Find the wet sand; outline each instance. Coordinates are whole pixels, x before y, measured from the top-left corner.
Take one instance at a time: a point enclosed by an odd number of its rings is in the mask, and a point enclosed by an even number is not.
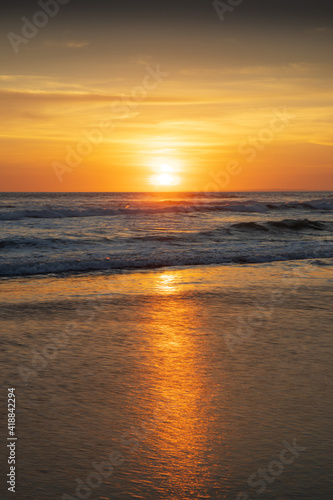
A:
[[[215,266],[103,275],[27,278],[0,282],[1,306],[2,354],[6,356],[2,369],[3,391],[10,386],[17,387],[18,489],[18,498],[36,500],[86,498],[105,500],[154,499],[223,499],[328,500],[332,498],[332,472],[329,465],[331,390],[330,374],[332,354],[332,267],[296,262],[261,265]]]

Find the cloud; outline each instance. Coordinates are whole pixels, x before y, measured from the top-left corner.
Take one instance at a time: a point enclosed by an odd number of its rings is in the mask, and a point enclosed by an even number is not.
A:
[[[80,40],[82,41],[74,40],[65,41],[51,40],[47,40],[43,43],[46,47],[59,48],[63,48],[78,49],[86,47],[90,45],[89,41]]]
[[[4,102],[11,102],[19,104],[19,102],[24,102],[33,104],[35,101],[48,103],[57,102],[108,102],[108,101],[112,102],[119,99],[119,95],[91,93],[79,91],[74,92],[42,91],[31,91],[33,90],[26,91],[24,90],[20,91],[4,89],[0,91],[0,100],[4,100]]]
[[[182,68],[176,73],[182,77],[200,77],[210,79],[210,81],[215,78],[224,77],[234,78],[241,77],[259,77],[263,76],[274,77],[285,77],[297,75],[303,76],[305,73],[319,76],[325,72],[332,72],[331,65],[327,65],[318,63],[310,63],[302,61],[294,61],[287,64],[246,65],[236,66],[226,66],[222,68],[208,68],[200,67]]]
[[[0,81],[7,81],[11,82],[24,81],[26,82],[28,80],[44,80],[45,78],[44,76],[32,75],[24,75],[18,74],[16,75],[0,75]]]
[[[18,105],[22,102],[27,103],[32,105],[37,102],[44,103],[72,103],[89,102],[93,103],[106,102],[115,103],[116,100],[119,105],[125,105],[134,103],[138,106],[151,104],[164,105],[188,105],[213,104],[217,103],[220,99],[208,98],[203,98],[198,96],[188,97],[182,95],[178,96],[160,96],[154,97],[148,95],[144,100],[135,101],[130,94],[118,93],[111,94],[103,93],[96,93],[80,91],[67,92],[32,90],[22,90],[0,89],[0,101],[7,103],[15,103]]]
[[[333,32],[333,29],[329,27],[325,26],[321,26],[323,27],[317,27],[310,30],[309,31],[313,33],[329,33]]]

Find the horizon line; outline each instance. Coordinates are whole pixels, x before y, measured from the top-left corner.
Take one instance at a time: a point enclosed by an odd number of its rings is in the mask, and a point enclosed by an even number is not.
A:
[[[0,194],[9,194],[7,193],[16,194],[47,194],[72,194],[76,193],[87,194],[94,194],[92,193],[101,194],[111,193],[130,194],[159,194],[192,193],[208,194],[227,193],[252,193],[257,192],[266,193],[275,192],[279,193],[286,192],[333,192],[333,189],[324,190],[322,189],[311,190],[305,189],[257,189],[253,190],[237,190],[215,191],[193,191],[189,190],[171,191],[108,191],[16,191],[12,190],[8,191],[0,191]]]

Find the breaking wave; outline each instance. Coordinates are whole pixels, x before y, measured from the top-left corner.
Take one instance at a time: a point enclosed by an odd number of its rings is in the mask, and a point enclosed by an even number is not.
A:
[[[244,212],[263,213],[275,210],[285,210],[292,209],[326,211],[333,211],[333,198],[329,198],[300,202],[282,202],[266,203],[253,200],[245,201],[237,201],[207,202],[207,200],[195,204],[186,202],[178,203],[171,202],[157,203],[153,206],[130,206],[122,208],[79,208],[74,209],[70,208],[36,209],[19,210],[7,211],[0,214],[0,220],[6,221],[19,220],[27,218],[34,219],[50,219],[100,217],[109,217],[123,215],[146,215],[164,213],[182,213],[205,212]]]

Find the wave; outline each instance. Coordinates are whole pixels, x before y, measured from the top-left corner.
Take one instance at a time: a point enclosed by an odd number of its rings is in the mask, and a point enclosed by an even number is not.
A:
[[[0,249],[6,249],[26,247],[44,248],[48,249],[49,248],[60,246],[79,246],[77,247],[88,245],[86,246],[102,243],[113,243],[113,237],[109,237],[73,238],[35,238],[15,237],[13,238],[5,238],[0,240]]]
[[[29,247],[48,247],[53,244],[65,243],[65,240],[58,239],[56,238],[52,239],[40,238],[30,238],[18,237],[16,238],[7,238],[0,240],[0,248],[6,248]]]
[[[200,243],[204,240],[227,241],[229,236],[245,233],[249,235],[256,235],[260,234],[261,237],[279,235],[279,237],[282,233],[291,234],[295,232],[308,231],[325,232],[329,233],[333,232],[333,222],[304,219],[285,219],[283,220],[260,222],[242,222],[224,226],[208,231],[168,231],[162,234],[158,228],[150,234],[121,236],[116,234],[110,234],[106,236],[92,235],[89,237],[76,237],[60,238],[16,237],[0,239],[0,249],[6,250],[30,248],[45,250],[75,249],[79,250],[83,247],[94,248],[102,246],[110,247],[114,244],[127,244],[132,243],[136,244],[155,243],[179,245],[191,243]]]
[[[110,217],[120,215],[146,215],[162,213],[182,213],[205,212],[244,212],[263,213],[275,210],[301,209],[321,211],[333,211],[333,201],[331,197],[326,199],[312,200],[304,202],[261,202],[253,200],[245,201],[231,201],[211,202],[185,203],[178,204],[169,200],[165,203],[156,203],[152,206],[151,202],[147,207],[143,202],[141,207],[137,206],[125,208],[79,208],[75,209],[66,207],[50,209],[34,209],[7,211],[0,214],[0,220],[5,221],[9,221],[25,219],[55,219],[70,218],[93,217]]]
[[[303,231],[308,230],[325,231],[333,231],[333,223],[325,221],[314,221],[307,219],[284,219],[286,220],[272,221],[268,221],[264,223],[251,222],[247,222],[237,223],[230,226],[229,229],[234,229],[240,231],[251,232],[258,231],[262,232],[291,231]]]
[[[97,271],[106,272],[121,272],[125,270],[137,270],[170,267],[176,267],[206,265],[215,265],[241,263],[252,264],[267,263],[281,261],[319,259],[329,259],[333,257],[332,242],[314,242],[300,242],[288,244],[285,242],[260,248],[255,244],[245,244],[238,248],[233,247],[228,248],[223,245],[216,245],[206,249],[196,248],[192,249],[186,248],[174,250],[157,252],[151,249],[147,249],[140,252],[117,253],[110,257],[103,256],[96,254],[90,257],[76,258],[67,258],[61,257],[50,260],[32,260],[24,262],[17,260],[17,262],[0,262],[0,277],[15,277],[32,275],[85,273]]]
[[[228,226],[224,226],[208,231],[198,231],[170,234],[154,234],[132,237],[128,240],[140,242],[156,242],[176,244],[189,243],[197,243],[203,240],[228,241],[228,236],[236,235],[243,233],[257,235],[259,232],[261,237],[278,235],[280,237],[283,232],[287,235],[291,235],[295,232],[317,231],[330,233],[333,232],[333,222],[321,221],[313,221],[306,219],[286,219],[275,221],[267,221],[263,223],[255,222],[244,222],[232,224]]]

